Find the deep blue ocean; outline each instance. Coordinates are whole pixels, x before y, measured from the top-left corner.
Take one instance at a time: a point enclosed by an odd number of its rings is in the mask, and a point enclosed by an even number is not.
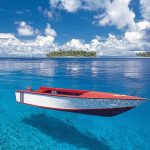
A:
[[[24,58],[20,59],[4,58],[0,60],[0,150],[77,150],[75,149],[89,150],[150,150],[150,101],[146,102],[140,106],[125,113],[114,117],[104,117],[79,114],[50,110],[16,103],[15,96],[15,90],[20,89],[24,89],[28,86],[32,86],[34,90],[42,86],[57,87],[79,89],[95,90],[100,91],[117,93],[150,98],[150,59],[138,58],[60,58],[51,59],[47,58],[32,58],[28,59]]]

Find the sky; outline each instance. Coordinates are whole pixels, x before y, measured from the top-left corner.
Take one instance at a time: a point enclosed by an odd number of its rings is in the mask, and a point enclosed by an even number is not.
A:
[[[79,50],[96,51],[98,56],[135,56],[136,52],[149,51],[150,49],[150,0],[4,0],[0,0],[0,57],[15,56],[17,57],[22,56],[43,56],[50,51],[63,49],[68,50]]]

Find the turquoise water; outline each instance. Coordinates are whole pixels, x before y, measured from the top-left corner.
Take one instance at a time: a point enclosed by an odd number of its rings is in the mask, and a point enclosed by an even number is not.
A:
[[[47,86],[69,88],[94,90],[124,94],[134,95],[143,97],[150,98],[150,59],[108,58],[76,59],[78,58],[70,59],[71,58],[65,59],[40,59],[0,59],[0,149],[5,150],[25,150],[29,149],[36,150],[49,150],[53,149],[62,150],[62,149],[69,150],[81,149],[98,150],[107,150],[111,149],[118,150],[150,150],[150,102],[147,102],[142,105],[123,114],[112,118],[91,116],[44,109],[16,103],[14,94],[16,89],[24,89],[28,86],[32,86],[35,89],[41,86]]]

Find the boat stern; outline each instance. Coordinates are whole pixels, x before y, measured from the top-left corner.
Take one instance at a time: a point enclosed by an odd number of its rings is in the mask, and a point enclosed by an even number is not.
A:
[[[15,92],[16,100],[18,102],[20,102],[20,92]]]
[[[22,91],[23,92],[19,91],[16,91],[15,95],[16,97],[16,101],[22,103],[24,102],[24,92]]]

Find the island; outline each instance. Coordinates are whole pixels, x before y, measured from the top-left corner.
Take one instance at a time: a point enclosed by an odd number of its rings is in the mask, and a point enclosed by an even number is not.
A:
[[[59,50],[57,51],[52,51],[46,54],[47,57],[96,57],[96,52],[95,51],[91,51],[79,50]]]
[[[150,57],[150,51],[146,51],[148,52],[144,52],[136,53],[136,56],[145,57]]]

